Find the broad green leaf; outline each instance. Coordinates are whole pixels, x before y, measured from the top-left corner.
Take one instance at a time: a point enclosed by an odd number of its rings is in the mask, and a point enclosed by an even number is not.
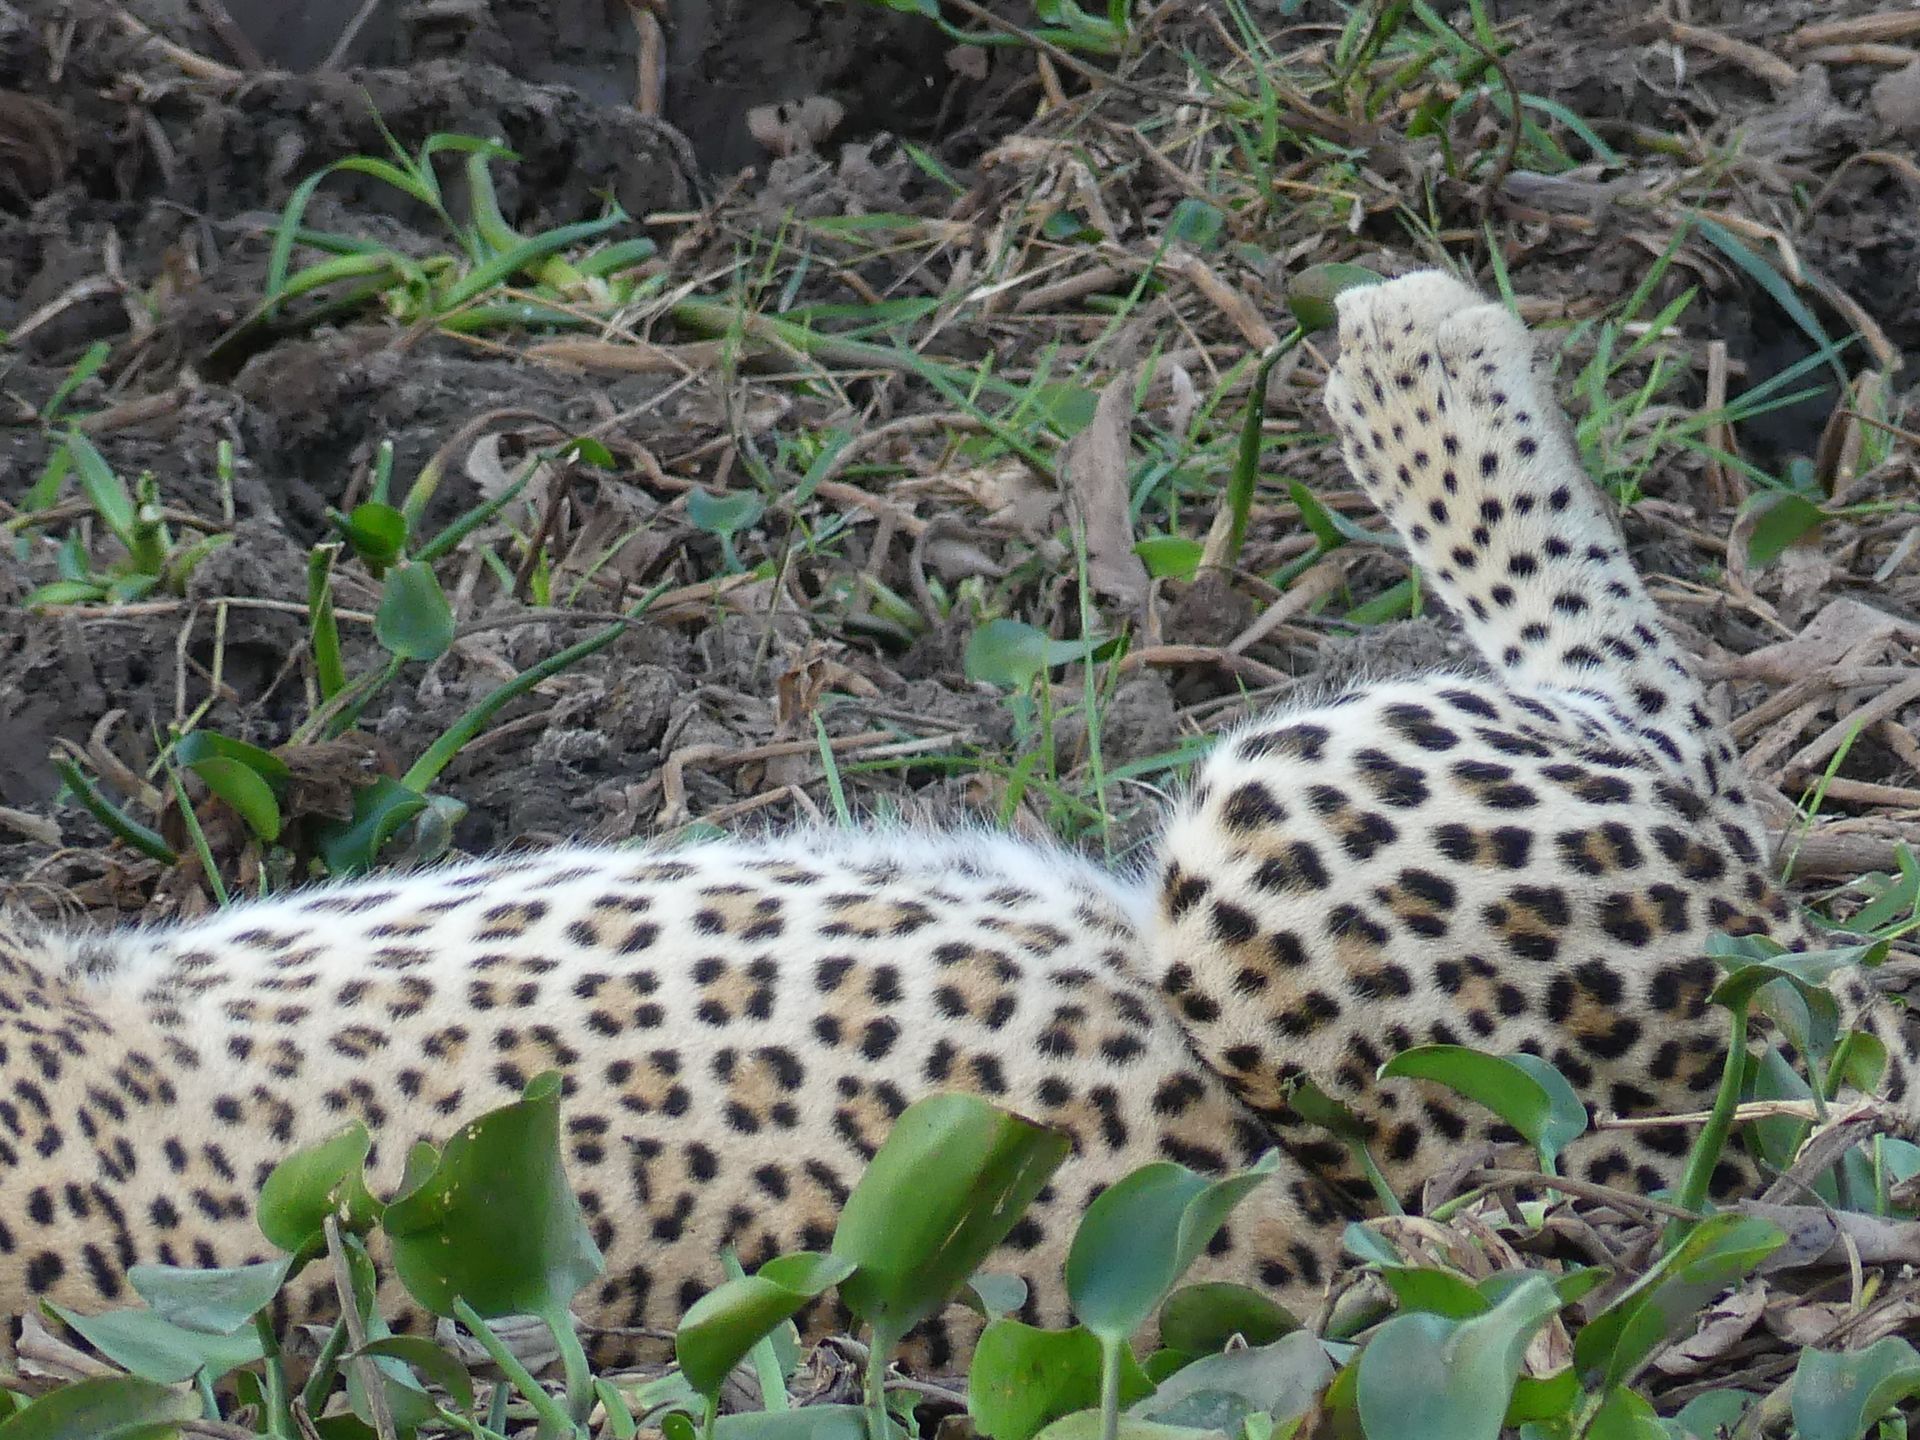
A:
[[[1296,274],[1287,284],[1287,303],[1296,320],[1305,332],[1312,333],[1334,327],[1338,321],[1336,302],[1339,294],[1356,286],[1379,284],[1384,278],[1360,266],[1338,262],[1314,265]]]
[[[1790,546],[1818,528],[1826,517],[1820,506],[1806,496],[1786,491],[1761,491],[1753,496],[1744,508],[1747,515],[1757,515],[1748,538],[1747,550],[1749,563],[1756,569],[1769,565]]]
[[[1209,203],[1189,197],[1176,203],[1168,218],[1166,230],[1167,238],[1196,251],[1205,251],[1215,245],[1225,225],[1225,215],[1219,208]]]
[[[209,791],[239,814],[252,833],[261,840],[270,843],[278,839],[282,824],[281,811],[272,787],[254,770],[237,760],[214,754],[189,766],[207,786]]]
[[[170,1440],[179,1434],[179,1422],[201,1418],[202,1408],[199,1397],[190,1391],[173,1389],[129,1374],[86,1379],[60,1387],[0,1423],[0,1440],[150,1440]]]
[[[1692,1324],[1700,1309],[1722,1291],[1744,1277],[1785,1242],[1786,1236],[1772,1222],[1728,1213],[1705,1218],[1625,1292],[1581,1330],[1574,1347],[1575,1364],[1587,1378],[1610,1387],[1629,1378],[1660,1343]]]
[[[204,1370],[213,1381],[262,1358],[263,1350],[258,1333],[251,1326],[233,1335],[212,1335],[176,1326],[150,1310],[126,1309],[85,1316],[46,1301],[46,1308],[122,1368],[146,1380],[166,1385],[187,1380]]]
[[[364,1164],[372,1143],[365,1125],[357,1120],[336,1135],[293,1153],[278,1163],[263,1184],[256,1205],[256,1221],[269,1242],[289,1254],[299,1254],[320,1242],[325,1218],[330,1214],[339,1217],[343,1228],[350,1232],[365,1231],[378,1216],[380,1208],[364,1183]]]
[[[223,758],[241,764],[271,785],[280,786],[291,777],[291,770],[285,761],[265,749],[211,731],[193,730],[180,737],[172,750],[173,758],[184,766],[195,767],[212,758]]]
[[[1171,1161],[1143,1166],[1099,1194],[1082,1217],[1066,1262],[1066,1282],[1074,1313],[1091,1332],[1111,1343],[1123,1341],[1151,1315],[1226,1220],[1233,1207],[1277,1169],[1279,1152],[1270,1152],[1253,1167],[1234,1176],[1213,1181]]]
[[[1040,1329],[1015,1320],[1001,1318],[988,1326],[979,1339],[968,1377],[968,1411],[980,1433],[996,1440],[1028,1440],[1049,1423],[1074,1411],[1098,1404],[1101,1374],[1101,1351],[1098,1339],[1081,1326],[1065,1330]],[[1129,1403],[1150,1393],[1152,1386],[1128,1354],[1122,1357],[1121,1404]]]
[[[1300,1322],[1290,1311],[1261,1292],[1240,1284],[1214,1281],[1178,1287],[1161,1308],[1159,1318],[1160,1341],[1165,1346],[1204,1354],[1222,1349],[1236,1335],[1255,1347],[1269,1344],[1300,1328]]]
[[[1407,1312],[1424,1312],[1458,1320],[1468,1319],[1487,1313],[1494,1305],[1471,1282],[1456,1272],[1433,1267],[1414,1265],[1382,1266],[1378,1273],[1382,1282],[1394,1296],[1399,1308]]]
[[[1717,1440],[1720,1435],[1730,1432],[1756,1397],[1751,1392],[1728,1389],[1709,1391],[1697,1396],[1682,1407],[1676,1415],[1662,1423],[1676,1440],[1690,1435],[1696,1440]]]
[[[753,1275],[729,1280],[697,1301],[682,1317],[675,1334],[675,1354],[682,1372],[699,1394],[714,1395],[726,1377],[759,1341],[853,1271],[853,1263],[843,1257],[803,1252],[771,1259]]]
[[[863,1407],[841,1404],[802,1407],[783,1411],[760,1411],[725,1415],[718,1418],[712,1428],[712,1440],[864,1440],[867,1435],[867,1415]],[[693,1431],[690,1423],[684,1433],[691,1439]],[[673,1440],[673,1430],[667,1430],[668,1440]]]
[[[1121,1415],[1114,1440],[1223,1440],[1220,1431],[1157,1423],[1130,1415]],[[1037,1440],[1102,1440],[1102,1426],[1100,1410],[1084,1408],[1051,1423],[1039,1433]]]
[[[470,1411],[474,1403],[474,1387],[468,1371],[455,1357],[424,1336],[389,1336],[370,1341],[348,1357],[365,1356],[399,1361],[420,1372],[429,1381],[446,1391],[461,1411]]]
[[[388,572],[374,622],[375,637],[391,653],[409,660],[424,661],[439,658],[452,644],[455,626],[450,606],[431,566],[414,561]]]
[[[373,866],[386,843],[408,822],[426,808],[427,801],[421,794],[387,776],[379,776],[372,784],[353,791],[353,818],[349,821],[331,821],[317,827],[318,847],[330,874],[337,876],[361,874]]]
[[[1164,1381],[1153,1395],[1131,1406],[1131,1415],[1160,1423],[1220,1430],[1236,1436],[1247,1417],[1259,1415],[1283,1422],[1304,1415],[1334,1375],[1334,1367],[1317,1337],[1298,1330],[1269,1345],[1234,1350],[1201,1358]]]
[[[718,496],[696,486],[686,495],[686,511],[689,522],[704,532],[718,536],[730,536],[756,522],[764,513],[765,501],[759,494],[749,491],[737,491]]]
[[[1151,577],[1190,582],[1196,573],[1204,552],[1204,544],[1189,537],[1176,535],[1147,536],[1133,545],[1134,552],[1144,563]]]
[[[1667,1440],[1667,1434],[1651,1404],[1642,1396],[1623,1386],[1616,1386],[1607,1393],[1587,1433],[1588,1440]]]
[[[1020,1309],[1029,1295],[1026,1280],[1014,1275],[983,1270],[970,1277],[966,1289],[960,1297],[961,1301],[989,1320],[1002,1318]]]
[[[230,1335],[251,1321],[254,1315],[269,1306],[293,1267],[291,1257],[241,1267],[200,1270],[161,1265],[140,1265],[129,1268],[127,1280],[157,1315],[182,1328],[214,1335]]]
[[[354,553],[378,576],[404,552],[407,536],[407,522],[402,510],[380,501],[367,501],[359,505],[348,515],[336,522]]]
[[[1561,1302],[1545,1276],[1531,1276],[1484,1316],[1458,1321],[1423,1313],[1399,1315],[1380,1326],[1357,1361],[1356,1402],[1368,1440],[1497,1440],[1529,1342],[1559,1308]]]
[[[1791,1408],[1798,1440],[1861,1440],[1893,1407],[1920,1395],[1920,1354],[1905,1340],[1890,1336],[1863,1350],[1834,1353],[1808,1349],[1801,1351],[1792,1383]]]
[[[381,1224],[391,1243],[394,1271],[411,1296],[437,1315],[452,1315],[454,1299],[461,1298],[486,1319],[515,1313],[559,1317],[576,1294],[601,1273],[603,1262],[565,1175],[559,1136],[560,1074],[550,1071],[529,1082],[522,1099],[470,1121],[449,1139],[434,1170],[414,1188],[390,1201]]]
[[[915,1325],[945,1304],[1004,1238],[1071,1149],[1065,1133],[1030,1122],[968,1094],[936,1094],[916,1102],[902,1113],[844,1204],[831,1251],[859,1267],[839,1285],[841,1298],[876,1332],[876,1342],[888,1348]]]
[[[1441,1084],[1492,1111],[1533,1145],[1543,1168],[1552,1174],[1561,1149],[1587,1129],[1587,1112],[1570,1084],[1547,1062],[1531,1056],[1494,1057],[1464,1046],[1439,1044],[1414,1047],[1390,1059],[1379,1071],[1379,1078],[1413,1078]]]
[[[978,628],[970,639],[965,658],[965,672],[969,680],[993,684],[1005,689],[1024,690],[1044,671],[1056,666],[1084,660],[1095,652],[1105,641],[1087,638],[1072,641],[1056,640],[1030,624],[1008,618],[995,619]]]

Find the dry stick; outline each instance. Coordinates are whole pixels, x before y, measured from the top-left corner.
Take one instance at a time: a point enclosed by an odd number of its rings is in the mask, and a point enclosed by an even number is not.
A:
[[[1624,1214],[1642,1213],[1683,1220],[1696,1220],[1700,1218],[1695,1212],[1658,1200],[1595,1183],[1570,1177],[1547,1176],[1533,1171],[1491,1169],[1483,1173],[1487,1186],[1509,1189],[1524,1185],[1538,1187],[1605,1204]]]
[[[319,68],[322,73],[342,68],[347,52],[380,5],[382,0],[362,0],[361,4],[339,35]]]
[[[1786,87],[1796,83],[1799,74],[1794,67],[1762,47],[1704,28],[1671,19],[1668,23],[1668,36],[1672,43],[1706,51],[1737,65],[1771,84]]]
[[[323,1227],[336,1291],[351,1347],[356,1353],[367,1344],[366,1328],[354,1295],[349,1260],[344,1250],[337,1218],[330,1214],[324,1218]],[[358,1368],[373,1427],[381,1440],[397,1440],[394,1424],[380,1372],[372,1357],[357,1355],[347,1363]]]
[[[1920,675],[1915,675],[1838,720],[1786,761],[1770,778],[1777,787],[1788,772],[1819,766],[1857,731],[1920,698]]]

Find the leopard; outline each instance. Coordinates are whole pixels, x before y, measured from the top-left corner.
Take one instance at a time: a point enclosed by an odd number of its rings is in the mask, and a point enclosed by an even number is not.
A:
[[[1703,1108],[1728,1058],[1709,940],[1716,932],[1808,949],[1821,933],[1776,882],[1754,790],[1690,660],[1637,574],[1606,496],[1588,477],[1536,340],[1511,311],[1442,269],[1345,290],[1323,400],[1345,462],[1482,665],[1370,681],[1258,715],[1220,737],[1140,863],[1122,869],[988,828],[820,827],[683,844],[565,845],[297,888],[174,924],[85,933],[15,917],[0,925],[0,1313],[56,1302],[83,1313],[128,1304],[134,1265],[233,1266],[270,1257],[253,1212],[263,1181],[287,1155],[361,1122],[375,1191],[397,1185],[410,1147],[517,1098],[535,1075],[560,1072],[563,1163],[606,1267],[573,1307],[590,1334],[658,1337],[739,1262],[831,1246],[839,1211],[898,1116],[921,1096],[964,1091],[1066,1133],[1072,1149],[988,1263],[1026,1281],[1021,1320],[1070,1323],[1063,1267],[1078,1219],[1110,1185],[1163,1160],[1212,1176],[1278,1157],[1196,1260],[1189,1278],[1239,1281],[1297,1308],[1319,1304],[1340,1267],[1343,1229],[1373,1202],[1350,1147],[1301,1118],[1291,1099],[1309,1081],[1353,1115],[1388,1186],[1405,1198],[1472,1148],[1516,1139],[1498,1118],[1428,1080],[1378,1077],[1383,1064],[1414,1045],[1457,1044],[1549,1061],[1593,1110],[1656,1119]],[[1563,1174],[1645,1192],[1674,1184],[1693,1134],[1683,1123],[1590,1129],[1565,1151]],[[1885,1044],[1884,1100],[1910,1114],[1914,1057],[1893,1004],[1851,973],[1837,983],[1846,1018]],[[923,1325],[913,1354],[933,1368],[964,1362],[979,1322],[957,1306]],[[279,1327],[326,1322],[335,1306],[332,1282],[313,1266],[274,1302]],[[389,1283],[381,1307],[402,1334],[431,1322]],[[831,1294],[802,1315],[810,1336],[847,1322]],[[1753,1183],[1751,1166],[1734,1156],[1713,1173],[1715,1195]]]

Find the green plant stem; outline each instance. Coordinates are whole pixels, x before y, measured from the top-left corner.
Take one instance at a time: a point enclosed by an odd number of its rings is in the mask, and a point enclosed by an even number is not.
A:
[[[267,1434],[278,1440],[297,1440],[298,1433],[290,1406],[287,1379],[277,1335],[265,1310],[255,1313],[254,1323],[263,1351]]]
[[[865,1375],[865,1385],[868,1414],[868,1440],[889,1440],[890,1428],[885,1399],[885,1378],[891,1346],[882,1343],[882,1337],[877,1334],[870,1337],[871,1343]]]
[[[1117,1440],[1119,1424],[1120,1398],[1124,1338],[1102,1334],[1100,1338],[1102,1357],[1100,1393],[1101,1440]]]
[[[336,1320],[323,1343],[302,1391],[302,1403],[310,1415],[322,1414],[326,1400],[338,1375],[339,1360],[350,1342],[345,1319]]]
[[[1745,1066],[1745,1048],[1748,1024],[1748,1007],[1743,1004],[1732,1015],[1727,1053],[1720,1086],[1707,1121],[1692,1147],[1675,1204],[1696,1213],[1703,1208],[1708,1194],[1712,1173],[1727,1140],[1739,1101]],[[1670,1238],[1683,1235],[1690,1226],[1678,1221],[1669,1231]]]
[[[117,837],[150,858],[170,866],[178,863],[178,855],[156,831],[134,820],[105,797],[75,762],[65,756],[53,756],[50,763],[81,804]]]
[[[555,1313],[542,1316],[553,1335],[561,1357],[569,1411],[575,1422],[584,1422],[594,1403],[593,1379],[586,1355],[569,1313],[562,1305]]]
[[[540,1418],[542,1436],[569,1436],[580,1433],[567,1409],[531,1375],[520,1361],[465,1300],[456,1298],[453,1303],[454,1314],[484,1349],[516,1391],[531,1404]]]
[[[217,905],[223,909],[230,905],[231,899],[177,768],[171,770],[172,788],[187,832]]]
[[[1273,366],[1299,344],[1305,335],[1304,327],[1296,326],[1260,363],[1250,388],[1235,463],[1230,476],[1225,501],[1232,521],[1223,560],[1228,569],[1236,565],[1244,543],[1257,477],[1268,382]]]

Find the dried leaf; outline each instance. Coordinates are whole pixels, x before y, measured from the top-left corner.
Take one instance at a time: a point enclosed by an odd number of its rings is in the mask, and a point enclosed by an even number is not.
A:
[[[1131,608],[1143,604],[1150,582],[1144,563],[1133,549],[1128,478],[1128,438],[1133,409],[1133,376],[1124,372],[1102,389],[1092,421],[1068,445],[1059,468],[1069,496],[1070,511],[1084,529],[1088,577],[1093,590]]]

